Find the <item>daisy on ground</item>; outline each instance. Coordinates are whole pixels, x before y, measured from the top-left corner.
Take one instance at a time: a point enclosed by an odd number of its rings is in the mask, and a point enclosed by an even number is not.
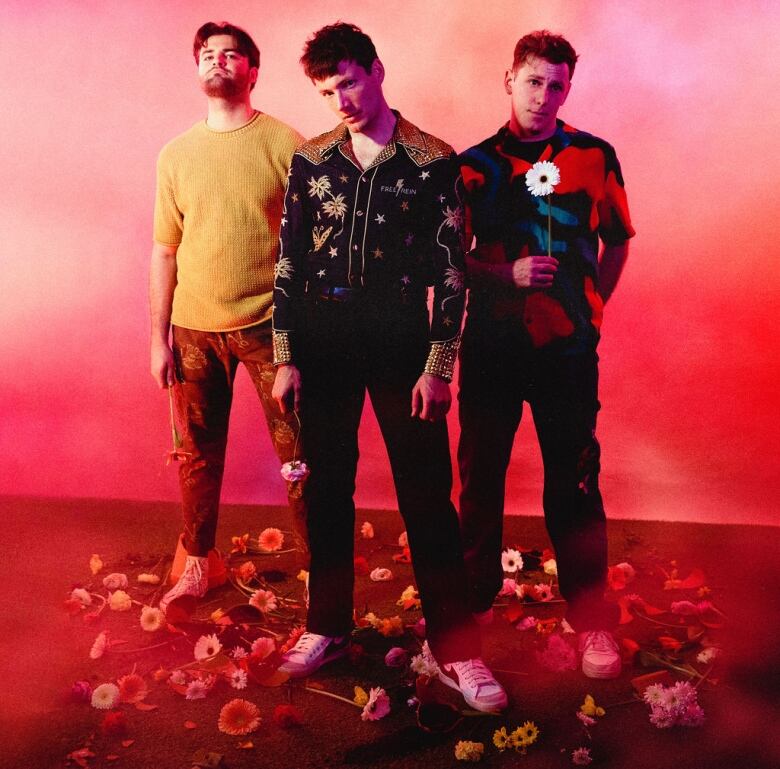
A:
[[[253,703],[243,699],[236,698],[227,703],[222,707],[218,720],[218,727],[220,731],[233,736],[244,735],[256,730],[261,721],[260,712],[257,706]]]
[[[277,606],[277,600],[275,595],[271,590],[258,589],[253,593],[248,602],[264,614],[276,610]]]
[[[263,530],[258,537],[258,545],[261,550],[268,552],[274,552],[280,550],[283,544],[284,538],[282,531],[277,528],[270,527]]]
[[[364,707],[360,718],[365,721],[368,720],[374,721],[382,718],[390,712],[390,700],[384,689],[379,687],[375,687],[370,689],[368,701]]]
[[[507,573],[515,573],[523,568],[523,560],[519,551],[512,548],[507,548],[502,552],[501,561],[503,571]]]
[[[215,656],[221,651],[222,645],[215,634],[201,636],[197,641],[194,648],[194,655],[196,660],[201,661]]]
[[[120,694],[119,688],[114,683],[104,683],[95,688],[92,693],[91,704],[93,708],[107,710],[112,708],[118,703]]]

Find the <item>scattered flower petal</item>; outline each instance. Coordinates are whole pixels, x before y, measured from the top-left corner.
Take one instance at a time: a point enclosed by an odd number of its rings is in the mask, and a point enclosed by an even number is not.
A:
[[[403,626],[403,622],[399,616],[394,616],[394,617],[382,619],[376,627],[376,630],[382,635],[386,637],[397,637],[403,635],[404,630]]]
[[[719,648],[710,646],[702,650],[697,656],[697,661],[703,664],[708,664],[718,657],[722,651]]]
[[[587,694],[582,705],[580,707],[580,712],[592,717],[601,717],[605,715],[605,709],[597,705],[592,695]]]
[[[418,609],[421,607],[421,603],[418,592],[414,585],[409,585],[402,593],[399,599],[396,603],[396,605],[400,606],[405,610]]]

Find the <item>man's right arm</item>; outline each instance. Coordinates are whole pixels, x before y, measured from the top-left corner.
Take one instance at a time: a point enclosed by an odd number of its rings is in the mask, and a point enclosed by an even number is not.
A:
[[[177,280],[177,266],[176,261],[177,245],[165,245],[155,242],[152,250],[150,270],[151,353],[151,373],[160,388],[172,386],[176,380],[174,359],[169,339],[173,295]]]

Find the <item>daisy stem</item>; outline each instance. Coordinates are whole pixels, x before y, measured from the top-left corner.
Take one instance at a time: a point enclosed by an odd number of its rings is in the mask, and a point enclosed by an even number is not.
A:
[[[120,653],[129,654],[149,651],[150,650],[160,648],[169,645],[175,639],[169,639],[169,640],[153,645],[133,649],[111,650],[111,654]]]
[[[305,686],[304,689],[306,691],[318,694],[332,698],[359,708],[361,708],[361,706],[354,702],[354,701],[336,694],[327,691]]]
[[[548,237],[547,241],[548,249],[548,257],[551,257],[551,245],[552,247],[551,238],[551,195],[546,196],[547,200],[547,204],[548,212],[547,210],[548,228]]]

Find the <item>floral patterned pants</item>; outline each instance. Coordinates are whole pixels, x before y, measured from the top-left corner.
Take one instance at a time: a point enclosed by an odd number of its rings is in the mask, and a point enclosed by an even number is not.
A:
[[[178,381],[174,388],[177,419],[183,442],[182,451],[189,455],[179,468],[184,520],[184,546],[190,555],[204,556],[214,547],[234,379],[239,361],[244,364],[259,395],[275,451],[281,463],[302,458],[300,439],[296,443],[299,427],[295,414],[282,415],[271,396],[275,373],[270,325],[266,323],[230,332],[204,332],[173,326],[173,345]],[[288,500],[293,517],[293,538],[298,549],[305,553],[307,546],[303,481],[287,483]]]

